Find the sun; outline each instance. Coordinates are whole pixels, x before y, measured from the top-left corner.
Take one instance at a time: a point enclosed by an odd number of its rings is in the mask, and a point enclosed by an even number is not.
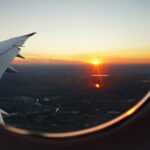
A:
[[[94,65],[98,65],[102,63],[101,61],[97,59],[94,59],[90,62]]]

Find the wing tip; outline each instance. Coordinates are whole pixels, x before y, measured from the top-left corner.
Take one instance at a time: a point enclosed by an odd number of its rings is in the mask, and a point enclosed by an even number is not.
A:
[[[28,37],[32,36],[38,32],[34,32],[26,35],[24,35]]]

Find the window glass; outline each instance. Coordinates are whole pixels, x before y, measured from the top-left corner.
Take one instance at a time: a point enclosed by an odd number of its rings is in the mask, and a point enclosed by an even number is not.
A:
[[[8,113],[10,116],[3,116],[5,126],[11,125],[18,128],[30,130],[54,133],[75,131],[97,126],[113,119],[119,116],[128,110],[140,101],[145,94],[150,90],[150,27],[150,8],[150,1],[135,0],[129,1],[112,0],[102,1],[94,0],[90,1],[84,0],[79,0],[37,1],[36,4],[33,0],[21,2],[16,0],[12,2],[6,0],[2,2],[0,13],[0,17],[5,18],[1,27],[1,39],[31,31],[37,31],[37,34],[30,38],[20,52],[27,59],[16,58],[13,63],[13,67],[19,72],[16,74],[11,74],[5,73],[0,82],[0,109]],[[18,28],[15,26],[21,26]]]

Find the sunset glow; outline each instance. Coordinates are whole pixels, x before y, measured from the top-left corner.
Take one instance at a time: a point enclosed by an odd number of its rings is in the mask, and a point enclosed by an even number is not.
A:
[[[100,60],[96,59],[95,59],[90,62],[94,65],[98,65],[102,63]]]
[[[26,58],[25,60],[18,58],[15,59],[13,63],[16,64],[81,64],[85,63],[89,64],[93,64],[95,67],[100,65],[101,64],[150,64],[150,57],[149,59],[150,54],[148,54],[145,57],[141,55],[141,57],[138,56],[137,58],[133,57],[123,56],[125,57],[107,56],[102,56],[100,57],[104,60],[102,62],[100,59],[96,60],[91,59],[92,55],[89,54],[85,55],[77,56],[79,55],[57,55],[59,56],[55,55],[29,55],[23,52],[27,50],[24,50],[20,53]]]
[[[30,3],[15,0],[15,2],[11,1],[3,1],[1,4],[0,16],[4,21],[1,25],[1,32],[0,41],[5,40],[11,37],[27,34],[31,32],[37,32],[37,34],[25,44],[25,46],[21,51],[21,53],[27,60],[21,60],[17,59],[14,63],[19,64],[40,64],[77,63],[88,63],[96,65],[107,63],[120,64],[128,63],[133,64],[141,63],[150,64],[150,44],[149,40],[150,30],[150,19],[148,18],[150,15],[150,1],[143,2],[135,0],[129,1],[123,1],[115,2],[114,0],[102,1],[95,0],[91,1],[78,0],[72,1],[63,0],[55,1],[50,0],[45,2],[41,1],[35,4],[34,0],[30,0]],[[20,28],[15,28],[18,24],[18,19],[21,15],[24,18],[19,23]],[[13,23],[11,22],[13,16]],[[26,10],[28,11],[21,11]]]

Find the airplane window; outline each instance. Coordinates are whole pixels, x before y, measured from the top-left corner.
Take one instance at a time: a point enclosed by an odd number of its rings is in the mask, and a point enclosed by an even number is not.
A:
[[[39,3],[35,6],[32,0],[28,11],[30,14],[25,14],[25,19],[31,16],[35,18],[35,22],[31,22],[31,29],[39,32],[26,41],[26,48],[16,44],[15,46],[21,48],[21,53],[25,56],[19,55],[13,62],[12,66],[15,70],[10,68],[9,72],[15,72],[16,69],[18,73],[4,73],[0,82],[0,98],[1,124],[31,131],[51,133],[59,133],[76,131],[94,127],[107,122],[123,114],[139,102],[146,94],[150,89],[150,62],[149,27],[150,22],[146,14],[150,13],[149,5],[144,4],[133,0],[132,2],[119,2],[114,4],[112,0],[107,2],[103,1],[63,1],[55,1],[46,2],[48,5],[39,5]],[[37,13],[39,8],[44,10],[41,14]],[[21,11],[16,9],[16,15]],[[35,8],[34,15],[32,7]],[[4,56],[0,54],[0,58]],[[49,18],[44,18],[45,15]],[[19,7],[19,5],[13,7]]]

